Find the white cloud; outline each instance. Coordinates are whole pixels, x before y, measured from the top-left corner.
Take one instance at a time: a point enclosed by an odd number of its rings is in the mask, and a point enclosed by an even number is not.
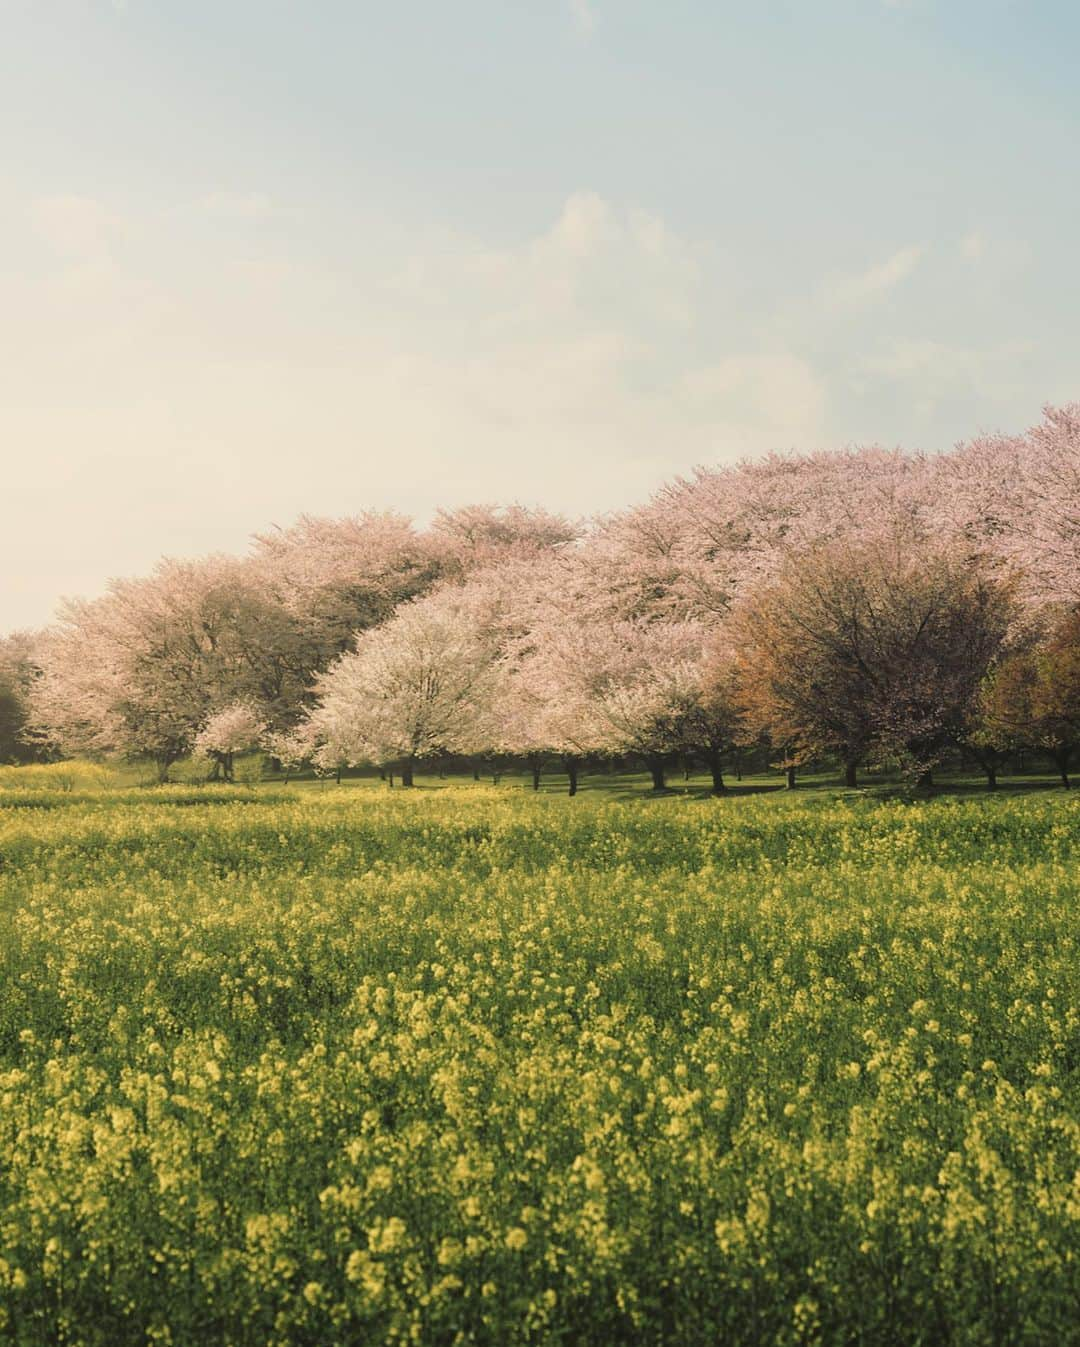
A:
[[[209,217],[243,220],[251,220],[265,217],[274,212],[274,205],[270,198],[263,193],[220,190],[209,193],[193,202],[191,207],[196,211]]]
[[[100,204],[65,198],[34,206],[38,232],[64,248],[64,265],[22,275],[14,301],[22,321],[0,336],[0,356],[19,394],[2,409],[5,437],[24,446],[11,488],[32,503],[45,493],[89,576],[78,588],[94,588],[93,570],[144,569],[163,548],[182,553],[241,545],[247,530],[306,509],[323,514],[386,504],[417,514],[472,498],[536,500],[573,512],[630,504],[691,463],[821,441],[826,392],[815,370],[780,338],[764,342],[747,333],[747,316],[710,286],[707,254],[654,213],[584,190],[563,199],[545,227],[509,246],[494,249],[479,238],[441,235],[388,269],[386,254],[351,240],[348,255],[313,254],[271,231],[252,230],[243,243],[190,231],[178,210],[132,218],[130,233],[142,245],[112,259],[107,251],[121,226]],[[213,195],[208,206],[254,212],[262,207]],[[205,483],[227,483],[207,507]],[[80,519],[94,515],[94,551]]]
[[[591,0],[569,0],[570,13],[575,29],[582,37],[587,38],[591,36],[595,30],[597,22],[597,15]]]
[[[993,273],[996,277],[1003,273],[1025,268],[1032,260],[1032,251],[1029,244],[1019,239],[992,235],[975,228],[960,239],[958,249],[961,259],[970,267]]]
[[[717,319],[704,295],[698,251],[652,212],[622,206],[584,190],[567,197],[548,230],[511,248],[483,251],[465,245],[412,260],[395,289],[395,302],[411,333],[408,351],[376,385],[403,406],[448,407],[443,423],[471,425],[474,444],[513,445],[521,492],[538,476],[549,499],[564,498],[570,484],[617,475],[620,493],[647,492],[678,466],[697,459],[821,441],[826,392],[807,362],[782,347],[755,354],[729,350],[745,323],[735,311]],[[455,342],[416,345],[417,326],[445,318],[452,322]],[[486,454],[477,448],[478,471],[493,471]],[[417,413],[407,410],[386,419],[399,425]]]
[[[498,249],[477,248],[475,240],[455,239],[410,260],[394,280],[393,287],[404,303],[461,316],[474,332],[500,342],[523,339],[552,340],[601,327],[631,330],[651,343],[658,339],[657,325],[680,325],[688,322],[698,291],[698,265],[694,250],[672,232],[661,219],[641,209],[618,207],[592,191],[579,191],[567,197],[547,230],[514,246]]]
[[[985,405],[1011,395],[1019,396],[1028,376],[1035,349],[1030,342],[1018,341],[983,347],[952,344],[931,338],[897,340],[878,351],[861,357],[852,367],[851,388],[862,397],[886,386],[899,391],[909,412],[919,422],[931,424],[943,406]]]
[[[977,382],[1006,363],[1029,353],[1031,348],[1027,343],[1013,342],[986,348],[957,346],[929,338],[896,341],[882,351],[862,357],[858,366],[864,371],[896,379],[918,379],[936,383],[947,383],[965,379]]]
[[[80,261],[107,257],[126,232],[124,222],[95,198],[62,194],[38,198],[30,204],[30,218],[37,235],[56,252],[69,259]]]
[[[926,252],[925,246],[909,245],[900,249],[884,261],[862,272],[834,280],[829,289],[829,299],[833,305],[845,308],[858,307],[871,302],[892,290],[913,274]]]
[[[595,192],[578,192],[567,199],[553,228],[540,241],[540,246],[563,252],[575,257],[584,257],[595,251],[605,240],[610,241],[618,230],[611,207]]]
[[[952,381],[959,377],[969,377],[980,370],[986,358],[985,353],[966,348],[956,347],[928,338],[896,341],[881,351],[861,357],[856,366],[863,372],[892,379],[920,378],[931,375],[939,380]]]
[[[826,404],[825,387],[807,362],[789,352],[748,355],[735,355],[688,373],[681,381],[681,390],[692,418],[717,426],[737,438],[741,446],[749,448],[809,447],[819,441],[823,426]]]
[[[974,230],[965,235],[960,242],[960,253],[964,260],[970,263],[978,263],[985,257],[987,250],[987,242],[985,237],[979,230]]]

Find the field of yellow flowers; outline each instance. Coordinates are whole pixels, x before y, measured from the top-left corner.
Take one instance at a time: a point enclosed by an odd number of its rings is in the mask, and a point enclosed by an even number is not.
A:
[[[910,803],[845,795],[616,801],[477,787],[399,792],[354,787],[108,791],[77,782],[64,791],[0,790],[0,1342],[18,1344],[548,1344],[1064,1344],[1080,1342],[1080,802],[1055,794]]]

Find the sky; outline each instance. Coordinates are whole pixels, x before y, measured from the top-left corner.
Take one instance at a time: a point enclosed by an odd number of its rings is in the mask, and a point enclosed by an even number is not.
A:
[[[368,0],[0,0],[5,32],[0,60],[0,632],[47,623],[61,596],[99,594],[110,576],[145,573],[159,557],[243,551],[251,534],[298,516],[396,508],[424,522],[439,505],[511,500],[582,514],[628,506],[689,469],[770,451],[876,443],[939,450],[984,430],[1019,430],[1039,420],[1041,405],[1080,399],[1080,313],[1076,241],[1080,236],[1080,84],[1075,77],[1080,9],[1072,0]]]

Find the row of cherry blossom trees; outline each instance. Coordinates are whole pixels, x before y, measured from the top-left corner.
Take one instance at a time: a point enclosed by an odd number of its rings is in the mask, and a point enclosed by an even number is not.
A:
[[[259,724],[266,735],[288,735],[311,707],[316,679],[350,646],[357,633],[379,626],[410,598],[459,581],[467,571],[498,556],[523,555],[576,537],[576,528],[542,511],[481,507],[441,513],[423,536],[399,515],[373,513],[340,520],[301,518],[294,527],[257,537],[249,557],[213,556],[196,561],[163,560],[149,577],[113,582],[100,599],[65,601],[54,626],[33,641],[39,674],[29,691],[27,713],[33,732],[66,754],[145,756],[156,761],[163,780],[172,764],[197,747],[228,774],[245,725]]]
[[[193,750],[228,779],[237,753],[259,746],[289,768],[308,761],[324,772],[364,763],[395,770],[410,785],[418,762],[447,754],[511,756],[540,772],[558,762],[574,790],[583,762],[628,755],[644,763],[658,789],[677,754],[700,759],[721,791],[725,765],[738,750],[761,749],[790,777],[804,764],[835,759],[851,783],[863,764],[892,764],[923,781],[946,756],[961,750],[982,765],[990,785],[1009,754],[1033,748],[1051,754],[1066,784],[1080,732],[1080,406],[1047,409],[1043,422],[1023,435],[980,437],[947,454],[922,455],[875,448],[765,457],[676,479],[644,505],[581,525],[541,510],[480,506],[442,512],[424,532],[399,516],[371,513],[344,520],[301,518],[294,527],[258,536],[248,557],[162,562],[149,578],[114,582],[99,600],[67,602],[53,628],[21,646],[16,736],[63,752],[151,757],[161,773]],[[0,651],[0,730],[3,704],[8,639]]]
[[[37,642],[32,634],[23,632],[0,638],[0,763],[23,763],[50,755],[46,743],[35,743],[30,732],[30,692],[37,673],[36,654]]]

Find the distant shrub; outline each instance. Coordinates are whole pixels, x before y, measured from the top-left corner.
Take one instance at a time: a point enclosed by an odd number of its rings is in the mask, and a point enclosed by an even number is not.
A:
[[[55,763],[14,766],[0,766],[0,790],[79,792],[103,790],[131,784],[131,774],[103,765],[80,760],[74,760]]]

